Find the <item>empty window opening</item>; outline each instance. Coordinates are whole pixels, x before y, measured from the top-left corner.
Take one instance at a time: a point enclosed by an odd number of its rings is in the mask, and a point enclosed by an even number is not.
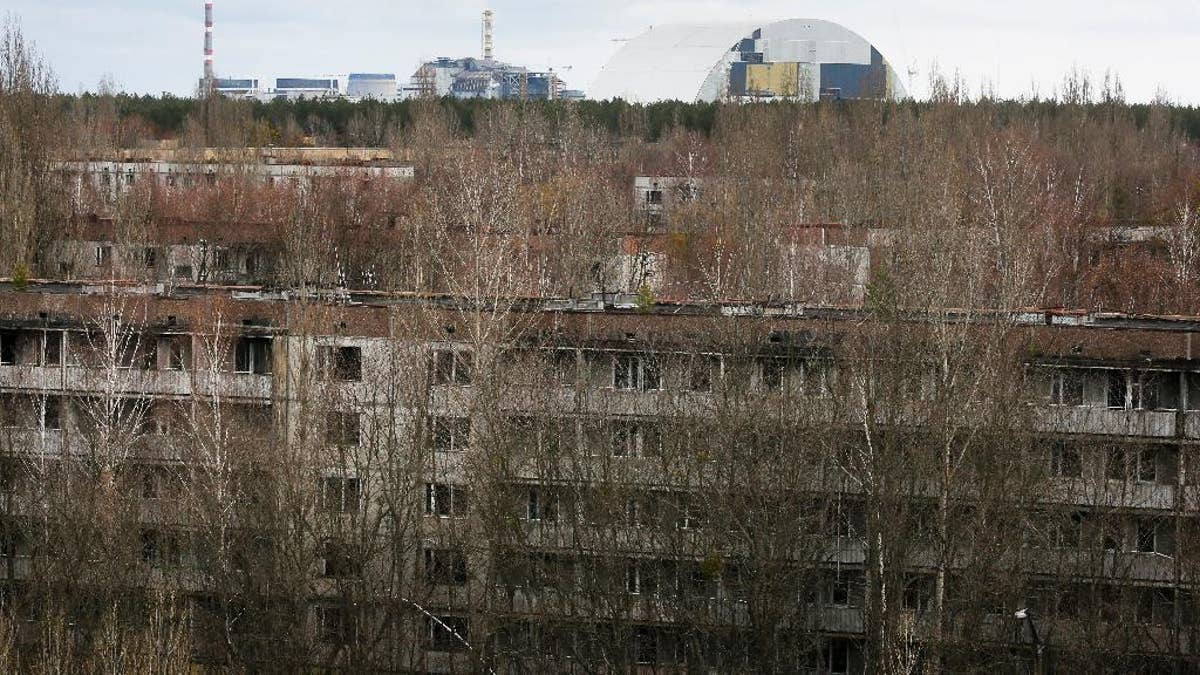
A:
[[[434,450],[440,452],[457,452],[462,451],[469,447],[470,433],[470,419],[461,417],[436,417],[431,420],[431,426],[430,430],[432,443]]]
[[[447,652],[465,651],[470,643],[469,620],[463,617],[443,616],[435,617],[431,616],[426,619],[427,627],[428,649],[432,651]]]
[[[243,336],[238,338],[235,344],[235,372],[239,373],[265,375],[272,373],[272,342],[270,338],[264,337],[257,337]]]
[[[359,413],[335,411],[329,413],[326,422],[326,441],[329,445],[343,447],[357,447],[361,440],[361,418]]]
[[[460,586],[466,584],[468,577],[468,569],[466,556],[462,551],[454,549],[431,549],[425,549],[425,574],[426,582],[433,585],[449,585]]]
[[[472,360],[470,352],[459,350],[437,350],[434,355],[434,383],[438,385],[447,385],[451,384],[464,385],[470,384],[472,377]]]
[[[356,512],[358,508],[360,499],[360,483],[358,477],[344,477],[330,476],[321,479],[321,487],[322,507],[326,512],[343,514]]]
[[[362,381],[362,355],[361,348],[356,346],[341,346],[339,347],[320,347],[318,355],[319,365],[325,379],[337,381]]]
[[[426,483],[426,514],[445,518],[465,516],[468,506],[468,493],[467,488],[463,486],[440,483]]]
[[[1078,478],[1082,476],[1082,460],[1079,450],[1066,442],[1056,440],[1051,447],[1051,474],[1056,477],[1069,478]]]
[[[613,388],[621,389],[657,390],[661,388],[661,375],[657,364],[652,358],[626,353],[622,353],[613,356]]]

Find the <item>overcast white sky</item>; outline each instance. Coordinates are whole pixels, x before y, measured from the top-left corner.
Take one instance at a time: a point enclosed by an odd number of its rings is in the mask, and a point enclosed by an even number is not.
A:
[[[1120,75],[1129,100],[1148,101],[1161,89],[1177,102],[1200,106],[1200,0],[909,0],[903,3],[874,0],[812,0],[803,3],[778,0],[491,0],[496,16],[496,57],[534,67],[572,68],[563,74],[570,87],[585,88],[622,39],[658,23],[736,19],[821,18],[841,23],[875,44],[906,81],[914,68],[910,91],[921,97],[932,65],[948,73],[959,71],[975,92],[985,83],[1002,96],[1052,93],[1072,67],[1091,73],[1099,81],[1107,68]],[[272,77],[354,72],[395,72],[405,81],[423,58],[478,54],[480,0],[216,0],[215,52],[218,75]],[[93,90],[106,74],[127,91],[191,93],[202,67],[203,0],[4,0],[0,10],[11,11],[54,68],[63,91]]]

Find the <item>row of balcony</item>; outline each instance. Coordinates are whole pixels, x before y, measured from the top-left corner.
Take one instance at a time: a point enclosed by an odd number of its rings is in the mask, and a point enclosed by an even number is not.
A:
[[[8,390],[20,390],[53,392],[134,394],[166,397],[203,396],[218,396],[234,399],[269,399],[273,391],[273,379],[271,375],[204,371],[192,372],[181,370],[145,370],[129,368],[109,369],[97,369],[78,366],[50,366],[0,365],[0,388]]]

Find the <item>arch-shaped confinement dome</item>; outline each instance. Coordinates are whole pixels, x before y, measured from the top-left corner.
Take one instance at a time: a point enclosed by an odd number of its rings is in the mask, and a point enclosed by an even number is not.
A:
[[[764,23],[671,24],[653,27],[625,43],[604,66],[589,90],[589,98],[600,100],[619,98],[642,103],[666,100],[691,101],[842,98],[903,98],[906,94],[895,72],[878,50],[858,34],[838,24],[816,19],[794,19]]]

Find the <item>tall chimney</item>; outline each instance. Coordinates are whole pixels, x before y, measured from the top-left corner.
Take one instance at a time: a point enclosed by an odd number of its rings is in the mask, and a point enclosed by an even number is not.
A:
[[[493,11],[490,9],[485,9],[483,13],[482,28],[482,56],[485,61],[491,61],[493,58]]]
[[[213,59],[213,10],[214,0],[205,0],[205,26],[204,49],[204,81],[206,87],[211,88],[214,84],[215,79]]]

